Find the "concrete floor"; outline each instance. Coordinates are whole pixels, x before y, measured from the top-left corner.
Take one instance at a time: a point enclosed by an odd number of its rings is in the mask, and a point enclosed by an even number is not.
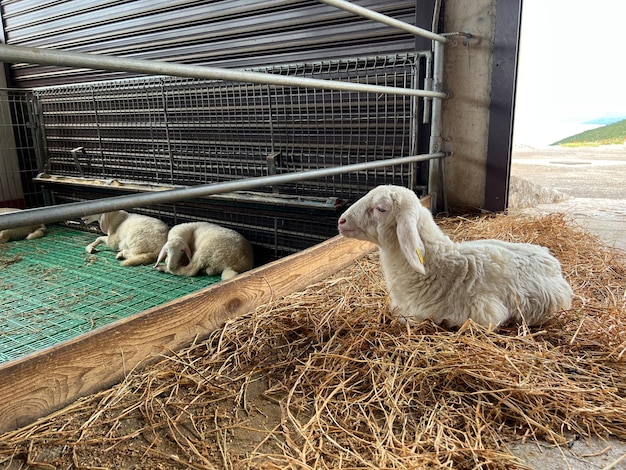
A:
[[[512,161],[512,177],[533,183],[534,190],[516,181],[516,189],[526,194],[514,196],[514,201],[531,202],[527,208],[510,209],[512,212],[519,211],[534,213],[562,212],[572,217],[575,221],[608,244],[622,250],[626,250],[626,144],[600,147],[572,148],[515,148]],[[594,439],[573,439],[568,449],[558,448],[544,442],[513,443],[509,449],[532,468],[539,470],[566,469],[626,469],[626,442],[615,439],[602,440]],[[561,199],[562,193],[567,197],[559,202],[551,202],[551,199]]]
[[[555,190],[568,196],[565,200],[554,203],[544,200],[539,200],[530,208],[520,209],[529,212],[563,212],[570,216],[582,226],[598,236],[610,245],[626,251],[626,144],[596,147],[572,148],[551,147],[539,148],[516,148],[513,154],[511,175],[533,183],[543,188]]]
[[[523,461],[525,465],[537,470],[582,470],[599,469],[610,470],[626,469],[626,443],[615,439],[600,440],[596,438],[590,439],[577,439],[573,437],[569,448],[560,448],[546,442],[540,442],[514,443],[509,446],[509,450]]]

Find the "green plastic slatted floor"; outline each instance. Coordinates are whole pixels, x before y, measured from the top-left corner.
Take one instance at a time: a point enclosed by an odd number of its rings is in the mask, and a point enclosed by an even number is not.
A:
[[[43,239],[16,241],[0,244],[0,364],[49,347],[115,321],[198,290],[219,281],[219,276],[197,276],[192,278],[162,273],[149,266],[123,267],[115,258],[115,253],[102,244],[92,256],[83,249],[99,235],[51,225]]]

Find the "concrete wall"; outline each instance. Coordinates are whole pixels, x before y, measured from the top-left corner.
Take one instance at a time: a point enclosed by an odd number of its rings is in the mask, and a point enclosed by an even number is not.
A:
[[[445,160],[446,190],[449,207],[484,208],[490,109],[492,56],[495,33],[495,12],[496,0],[446,0],[444,15],[444,32],[469,32],[476,38],[466,41],[461,38],[454,39],[445,49],[444,89],[452,94],[452,98],[444,101],[443,108],[442,134],[444,150],[453,150],[453,156]]]

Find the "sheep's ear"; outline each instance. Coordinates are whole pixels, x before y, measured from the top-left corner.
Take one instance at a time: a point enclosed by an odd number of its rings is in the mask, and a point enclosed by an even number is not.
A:
[[[108,225],[106,215],[106,213],[102,213],[100,217],[99,224],[102,232],[108,234]]]
[[[191,262],[192,256],[191,250],[190,249],[187,243],[185,243],[183,248],[184,250],[184,252],[187,257],[189,262]]]
[[[165,259],[168,251],[168,244],[166,243],[161,249],[156,262],[154,266],[156,268],[158,267],[159,263]]]
[[[426,274],[424,263],[424,256],[425,252],[424,245],[419,235],[417,227],[417,217],[414,211],[403,211],[398,216],[396,220],[397,224],[396,230],[398,240],[401,250],[411,267],[421,274]]]

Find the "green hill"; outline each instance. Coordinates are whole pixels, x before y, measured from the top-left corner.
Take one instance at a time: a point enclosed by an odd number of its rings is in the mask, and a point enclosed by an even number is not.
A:
[[[615,123],[590,130],[568,137],[550,145],[573,146],[592,146],[616,144],[623,144],[626,140],[626,119],[624,119]]]

